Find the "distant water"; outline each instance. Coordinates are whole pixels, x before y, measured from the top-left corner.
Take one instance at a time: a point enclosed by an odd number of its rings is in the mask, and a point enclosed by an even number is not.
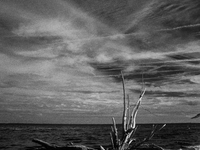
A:
[[[84,145],[95,148],[99,148],[99,144],[106,147],[110,145],[110,136],[109,134],[111,130],[109,125],[27,125],[23,124],[19,125],[19,124],[15,125],[11,125],[0,124],[0,149],[7,150],[33,150],[41,147],[40,146],[32,142],[32,139],[35,138],[43,140],[53,144],[61,145],[65,145],[67,142],[71,142]],[[183,146],[190,145],[200,145],[200,124],[167,124],[167,126],[157,133],[150,142],[158,145],[164,148],[171,149],[179,149]],[[137,137],[141,138],[150,133],[152,125],[150,124],[138,125]],[[120,132],[122,128],[118,127],[118,131]]]

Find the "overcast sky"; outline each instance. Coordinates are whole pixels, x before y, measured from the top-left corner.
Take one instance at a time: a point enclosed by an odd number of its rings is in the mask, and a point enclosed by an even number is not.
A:
[[[122,87],[120,74],[122,70],[125,76],[126,92],[130,95],[131,105],[136,102],[142,87],[142,77],[147,90],[142,102],[137,118],[138,123],[187,122],[200,122],[199,118],[193,120],[189,119],[200,112],[200,40],[200,21],[199,17],[200,11],[200,1],[177,1],[142,0],[121,0],[117,1],[109,0],[66,1],[56,0],[0,0],[0,119],[0,123],[111,123],[111,118],[115,117],[118,123],[121,123],[122,107]]]

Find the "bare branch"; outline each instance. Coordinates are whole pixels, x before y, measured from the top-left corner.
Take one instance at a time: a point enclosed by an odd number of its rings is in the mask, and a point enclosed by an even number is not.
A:
[[[100,149],[102,150],[106,150],[105,149],[104,147],[100,145]]]
[[[115,120],[116,119],[112,118],[113,122],[113,129],[112,127],[113,131],[113,143],[115,148],[118,148],[119,144],[118,132],[117,129],[116,125]]]
[[[115,148],[113,138],[113,134],[111,132],[110,135],[111,143],[113,150],[115,150]]]
[[[126,130],[130,129],[129,128],[130,116],[130,103],[129,94],[127,94],[127,99],[128,101],[127,108],[128,120],[126,124]]]
[[[153,128],[150,134],[140,142],[133,146],[132,149],[133,147],[136,148],[140,146],[140,145],[146,142],[152,138],[155,134],[156,132],[160,130],[166,126],[166,124],[162,125],[159,129],[157,126],[158,125],[154,126],[153,124]]]
[[[126,98],[125,85],[123,73],[121,70],[122,83],[123,87],[123,101],[124,107],[123,111],[122,124],[123,126],[122,131],[122,135],[124,135],[126,131],[126,121],[127,117],[126,114],[127,116],[126,102]]]

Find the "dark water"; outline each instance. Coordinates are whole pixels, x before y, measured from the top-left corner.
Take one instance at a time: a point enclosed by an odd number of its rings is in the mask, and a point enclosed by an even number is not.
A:
[[[4,125],[0,124],[0,149],[9,150],[25,150],[36,149],[40,147],[40,146],[36,144],[31,141],[34,137],[48,142],[53,144],[64,145],[68,142],[71,142],[79,144],[83,144],[90,147],[97,148],[101,145],[107,147],[110,143],[110,125],[23,125]],[[150,142],[158,145],[168,149],[180,149],[184,145],[200,145],[200,124],[167,124],[167,126],[157,133]],[[138,138],[144,137],[150,133],[152,125],[148,124],[149,125],[138,125],[139,127],[136,134]],[[118,129],[120,131],[121,128],[119,126]]]

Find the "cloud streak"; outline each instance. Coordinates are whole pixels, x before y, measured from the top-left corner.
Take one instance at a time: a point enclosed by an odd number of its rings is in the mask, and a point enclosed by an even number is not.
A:
[[[133,94],[132,99],[137,98],[143,80],[147,88],[147,95],[142,105],[145,109],[153,111],[164,116],[170,116],[169,109],[170,106],[174,113],[179,105],[189,113],[189,107],[194,107],[193,114],[197,110],[200,84],[199,37],[196,35],[198,27],[198,20],[181,17],[180,22],[176,19],[183,14],[182,8],[179,13],[179,5],[174,2],[169,2],[147,1],[138,3],[137,10],[135,5],[131,3],[132,7],[123,2],[118,2],[113,9],[105,9],[111,7],[112,3],[101,4],[95,4],[94,2],[79,4],[75,2],[72,3],[60,0],[58,1],[20,0],[17,3],[13,0],[5,2],[1,2],[0,19],[1,44],[0,57],[0,81],[1,95],[4,100],[5,113],[19,112],[19,114],[26,111],[37,121],[51,114],[64,114],[69,117],[71,112],[74,115],[84,113],[85,117],[91,117],[93,112],[97,116],[105,117],[115,115],[120,115],[122,100],[121,102],[122,94],[120,72],[123,71],[126,81],[127,92]],[[193,8],[195,2],[183,2],[184,7]],[[187,10],[189,16],[193,16],[196,12]],[[170,21],[178,24],[171,24],[166,21]],[[178,7],[170,8],[170,4]],[[144,115],[146,111],[142,111],[140,115]],[[194,27],[189,24],[196,24]],[[26,107],[28,103],[31,107]],[[63,122],[62,116],[60,122]],[[162,7],[167,8],[161,10]]]

